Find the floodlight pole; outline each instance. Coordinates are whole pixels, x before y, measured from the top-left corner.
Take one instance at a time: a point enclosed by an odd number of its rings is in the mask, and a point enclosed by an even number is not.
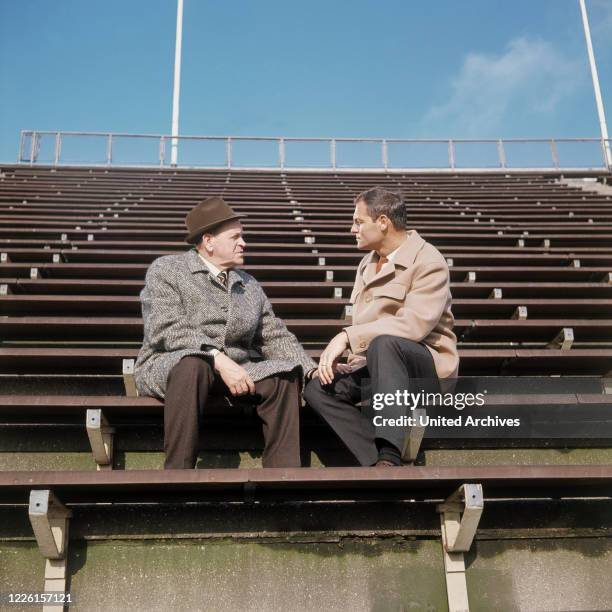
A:
[[[178,0],[177,7],[177,14],[176,37],[175,54],[174,77],[172,116],[172,130],[171,153],[171,165],[176,167],[178,158],[179,111],[180,85],[181,53],[182,39],[183,4],[183,0]]]
[[[589,60],[600,126],[604,156],[608,168],[612,168],[612,156],[608,134],[604,109],[597,70],[593,49],[587,12],[585,2],[585,0],[579,0],[582,17]]]

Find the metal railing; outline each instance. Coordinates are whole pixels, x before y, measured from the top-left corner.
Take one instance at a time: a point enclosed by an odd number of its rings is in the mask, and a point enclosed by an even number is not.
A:
[[[606,149],[612,141],[595,138],[507,139],[393,139],[371,138],[304,138],[282,137],[188,136],[173,137],[168,135],[120,133],[24,131],[20,135],[18,163],[34,165],[97,165],[131,167],[176,167],[170,163],[169,146],[176,140],[179,150],[178,167],[187,168],[273,170],[350,170],[396,172],[416,170],[462,171],[485,170],[575,170],[611,171],[606,162]]]

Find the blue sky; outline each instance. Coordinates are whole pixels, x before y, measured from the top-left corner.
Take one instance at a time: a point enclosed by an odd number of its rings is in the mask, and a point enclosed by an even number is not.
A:
[[[577,0],[386,0],[311,0],[307,2],[185,0],[180,132],[188,135],[385,137],[398,138],[598,137],[599,130]],[[16,161],[19,129],[170,133],[176,4],[174,0],[0,0],[0,162]],[[587,0],[604,99],[612,122],[612,0]]]

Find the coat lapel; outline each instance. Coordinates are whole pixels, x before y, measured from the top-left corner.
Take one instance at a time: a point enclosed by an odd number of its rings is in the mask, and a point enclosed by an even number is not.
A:
[[[231,294],[232,289],[235,284],[240,285],[244,288],[244,282],[242,277],[239,272],[235,269],[230,269],[228,272],[228,288]]]
[[[198,253],[195,249],[192,249],[185,253],[188,270],[192,273],[204,272],[204,273],[208,274],[209,270],[205,263],[203,262]]]
[[[421,250],[425,243],[416,230],[408,230],[408,236],[406,240],[400,248],[394,260],[394,264],[397,264],[407,268],[413,265],[416,258],[420,250]]]
[[[215,283],[222,287],[216,278],[213,278],[208,267],[202,260],[198,253],[195,249],[190,249],[185,255],[188,268],[192,274],[198,273],[202,273],[206,274],[210,281]],[[244,286],[244,282],[241,275],[234,269],[230,269],[228,272],[228,288],[230,292],[234,284],[239,284]]]
[[[400,266],[405,269],[413,265],[417,255],[424,244],[424,240],[420,236],[416,230],[410,230],[407,234],[407,238],[401,246],[395,257],[391,262],[392,266],[386,266],[376,275],[376,258],[373,251],[369,255],[364,269],[363,278],[364,284],[359,291],[375,282],[378,282],[391,276],[395,276],[396,267]]]

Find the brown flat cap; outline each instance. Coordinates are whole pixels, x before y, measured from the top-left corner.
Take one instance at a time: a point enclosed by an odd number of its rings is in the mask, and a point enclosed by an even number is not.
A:
[[[235,213],[232,209],[221,197],[211,197],[197,204],[187,215],[185,221],[188,233],[185,239],[186,243],[194,244],[202,234],[227,221],[245,216]]]

